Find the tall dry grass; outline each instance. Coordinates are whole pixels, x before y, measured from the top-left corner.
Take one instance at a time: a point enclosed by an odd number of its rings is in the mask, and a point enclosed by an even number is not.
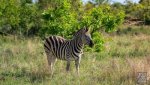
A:
[[[44,52],[42,40],[38,39],[39,38],[29,39],[15,39],[12,37],[1,37],[0,35],[0,85],[61,85],[96,85],[134,85],[138,82],[136,80],[139,72],[147,72],[147,85],[149,85],[150,83],[150,48],[149,50],[150,42],[150,36],[148,33],[144,33],[145,31],[140,32],[137,28],[135,32],[139,32],[138,35],[134,33],[135,30],[131,30],[133,31],[128,34],[115,35],[104,35],[104,36],[106,40],[105,46],[105,50],[99,53],[94,53],[85,52],[82,58],[80,68],[80,76],[77,76],[75,70],[74,62],[71,63],[71,72],[67,73],[66,74],[65,67],[66,62],[58,60],[56,63],[55,68],[54,75],[51,77],[49,70],[49,67],[47,63],[46,56]]]

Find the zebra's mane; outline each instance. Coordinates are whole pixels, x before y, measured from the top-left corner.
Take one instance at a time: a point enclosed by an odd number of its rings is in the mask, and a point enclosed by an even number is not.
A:
[[[82,35],[83,31],[88,31],[88,29],[86,28],[82,28],[76,32],[73,36],[74,38],[80,35]]]

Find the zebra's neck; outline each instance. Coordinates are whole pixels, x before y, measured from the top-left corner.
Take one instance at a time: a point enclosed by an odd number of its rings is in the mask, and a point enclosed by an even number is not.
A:
[[[73,38],[70,42],[70,43],[73,47],[75,50],[81,51],[84,45],[81,39],[81,37],[77,37]]]

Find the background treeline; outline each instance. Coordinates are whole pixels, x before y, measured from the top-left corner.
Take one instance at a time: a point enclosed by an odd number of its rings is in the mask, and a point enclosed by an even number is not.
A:
[[[126,15],[125,19],[128,20],[139,21],[143,21],[143,24],[146,25],[150,25],[150,0],[139,0],[139,2],[137,3],[133,3],[132,0],[126,0],[125,3],[126,4],[116,3],[112,4],[114,8],[115,6],[116,8],[124,10]]]
[[[95,51],[99,51],[102,50],[102,46],[104,42],[104,40],[99,32],[101,30],[108,32],[114,31],[121,23],[123,23],[124,19],[133,19],[142,20],[145,24],[149,24],[150,22],[150,9],[149,4],[150,6],[150,1],[148,0],[142,0],[137,4],[130,2],[132,1],[126,0],[126,4],[116,3],[110,4],[109,0],[94,0],[85,4],[83,4],[81,0],[39,0],[34,3],[30,0],[0,0],[0,34],[5,35],[14,35],[24,37],[35,36],[39,36],[43,38],[50,35],[58,35],[69,38],[72,36],[75,31],[85,26],[90,28],[92,33],[93,39],[96,44],[95,45]]]

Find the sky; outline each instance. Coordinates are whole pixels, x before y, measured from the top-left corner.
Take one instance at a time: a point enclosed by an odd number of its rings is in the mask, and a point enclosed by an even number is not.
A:
[[[124,3],[126,1],[124,0],[111,0],[111,2],[117,2]],[[137,3],[140,1],[138,0],[131,0],[132,2]],[[81,0],[85,3],[88,1],[92,1],[90,0]]]
[[[126,1],[124,0],[111,0],[115,2],[119,2],[124,3]],[[140,1],[138,0],[130,0],[133,2],[138,3]]]

